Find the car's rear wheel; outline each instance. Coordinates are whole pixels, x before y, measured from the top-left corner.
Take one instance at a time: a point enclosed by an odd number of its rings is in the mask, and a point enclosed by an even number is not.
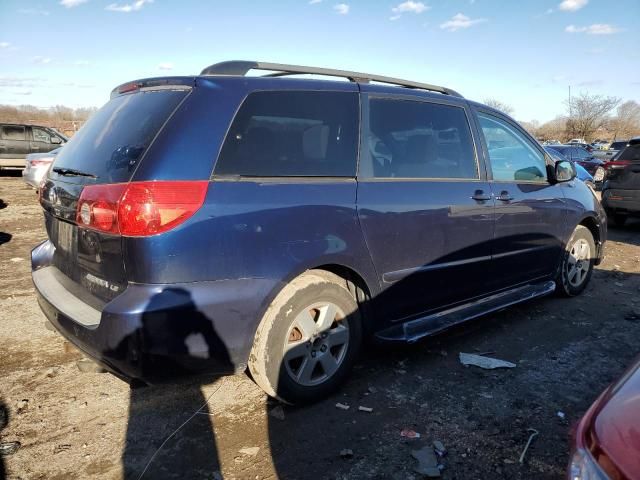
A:
[[[348,289],[345,280],[327,271],[311,270],[296,278],[279,293],[265,314],[258,328],[249,360],[249,369],[254,380],[266,393],[285,402],[294,404],[311,402],[325,397],[343,382],[353,366],[362,338],[361,318],[357,303]]]
[[[561,265],[556,280],[557,292],[565,296],[575,296],[580,294],[586,287],[591,277],[596,256],[596,250],[594,238],[589,229],[579,224],[574,231],[572,236],[566,246],[562,259]]]

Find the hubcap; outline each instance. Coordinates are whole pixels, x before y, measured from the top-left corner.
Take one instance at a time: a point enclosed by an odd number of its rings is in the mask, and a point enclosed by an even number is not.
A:
[[[566,268],[567,274],[567,278],[570,284],[575,287],[579,287],[584,282],[589,271],[590,265],[591,255],[589,243],[583,239],[578,239],[573,245],[570,252]]]
[[[312,386],[320,384],[329,379],[338,369],[345,358],[349,341],[349,331],[348,326],[344,319],[344,313],[337,305],[327,302],[319,302],[304,308],[295,318],[290,328],[285,342],[283,363],[288,374],[297,383],[304,386]]]

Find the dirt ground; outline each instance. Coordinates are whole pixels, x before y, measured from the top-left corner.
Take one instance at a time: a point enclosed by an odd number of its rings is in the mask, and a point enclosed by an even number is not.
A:
[[[45,237],[35,191],[27,188],[18,176],[0,176],[0,404],[4,404],[9,421],[3,421],[0,407],[0,442],[19,441],[22,447],[10,456],[0,457],[0,475],[10,479],[157,478],[246,479],[418,479],[410,452],[439,439],[449,452],[442,461],[444,479],[562,479],[569,456],[570,429],[604,387],[621,374],[640,349],[640,221],[621,229],[611,229],[606,261],[598,267],[585,294],[576,299],[545,298],[502,311],[411,346],[392,348],[367,348],[346,386],[331,398],[305,408],[282,407],[268,400],[247,376],[212,379],[192,379],[177,385],[133,388],[107,373],[81,373],[75,362],[82,357],[56,333],[45,329],[30,279],[29,250]],[[458,352],[485,353],[516,363],[516,368],[489,371],[460,365]],[[518,460],[532,428],[539,432],[521,465]],[[399,436],[404,427],[422,433],[421,439],[408,440]],[[340,458],[342,449],[353,450],[353,458]],[[337,402],[351,406],[347,411],[335,407]],[[360,405],[372,408],[372,412],[357,411]]]

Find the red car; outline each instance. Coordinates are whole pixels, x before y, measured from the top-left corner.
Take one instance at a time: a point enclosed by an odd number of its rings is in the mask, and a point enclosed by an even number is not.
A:
[[[579,423],[576,431],[574,450],[569,467],[568,478],[572,480],[640,480],[640,358],[619,380],[607,388],[585,414]]]

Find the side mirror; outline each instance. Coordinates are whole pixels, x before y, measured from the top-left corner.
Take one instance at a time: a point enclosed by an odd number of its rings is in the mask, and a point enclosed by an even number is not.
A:
[[[567,161],[558,161],[555,165],[554,174],[556,183],[568,182],[572,180],[577,177],[577,172],[575,166],[573,162]]]
[[[51,140],[50,138],[52,144],[61,144],[62,142],[62,141],[59,137],[53,136],[52,135]]]

